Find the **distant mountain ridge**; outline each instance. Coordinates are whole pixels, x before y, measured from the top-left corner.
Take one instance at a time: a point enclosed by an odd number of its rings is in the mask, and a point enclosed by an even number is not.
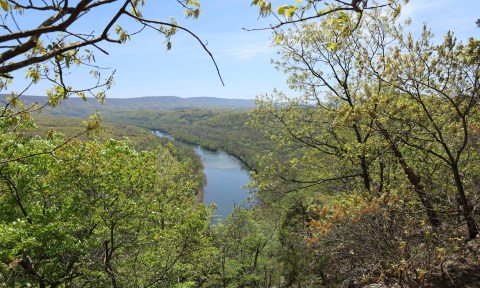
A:
[[[127,98],[107,98],[104,104],[99,103],[95,98],[88,98],[86,102],[79,98],[70,98],[64,101],[57,107],[44,109],[43,112],[50,115],[60,115],[76,117],[84,117],[92,114],[97,110],[102,113],[118,113],[123,111],[146,110],[152,111],[157,110],[172,110],[193,109],[197,108],[202,109],[249,110],[253,109],[255,101],[248,99],[233,99],[209,97],[199,97],[183,98],[175,96],[147,96],[149,97]],[[33,103],[43,104],[47,102],[47,96],[22,96],[22,101],[26,101],[28,104]]]

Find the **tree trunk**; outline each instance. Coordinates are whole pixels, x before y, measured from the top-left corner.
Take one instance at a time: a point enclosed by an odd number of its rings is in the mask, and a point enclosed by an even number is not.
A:
[[[441,222],[433,206],[428,198],[427,194],[423,186],[420,181],[420,177],[412,170],[406,162],[401,151],[398,148],[396,144],[392,140],[390,135],[386,129],[380,124],[376,125],[378,126],[382,133],[384,137],[390,144],[390,148],[399,162],[411,185],[412,185],[424,208],[430,223],[434,227],[440,226]]]
[[[475,220],[473,214],[473,208],[468,202],[461,179],[460,173],[459,173],[457,165],[454,162],[451,166],[454,177],[460,204],[462,207],[463,216],[465,217],[466,222],[469,235],[469,239],[475,239],[478,234],[478,228]]]
[[[361,157],[360,155],[362,174],[363,181],[364,183],[364,187],[365,187],[367,191],[371,191],[371,182],[368,169],[367,161],[365,156],[363,154]]]

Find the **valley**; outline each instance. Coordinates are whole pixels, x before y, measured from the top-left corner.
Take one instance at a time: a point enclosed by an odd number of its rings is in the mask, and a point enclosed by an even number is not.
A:
[[[231,1],[212,0],[144,1],[118,0],[40,1],[0,0],[0,247],[0,288],[34,287],[43,288],[79,287],[146,288],[383,288],[480,287],[480,75],[479,2],[462,0],[428,1],[387,0]]]

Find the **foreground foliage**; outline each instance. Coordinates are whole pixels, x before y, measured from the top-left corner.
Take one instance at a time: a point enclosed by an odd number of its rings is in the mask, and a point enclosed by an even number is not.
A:
[[[289,211],[281,214],[284,222],[294,224],[283,243],[304,243],[293,246],[292,255],[315,254],[313,258],[299,258],[295,265],[287,266],[288,260],[280,259],[285,265],[288,284],[302,287],[364,285],[371,283],[399,284],[403,287],[422,287],[439,279],[456,285],[464,280],[453,272],[460,264],[465,271],[478,266],[478,177],[478,124],[480,77],[479,40],[471,38],[464,44],[456,40],[450,31],[441,44],[433,44],[431,32],[425,27],[419,40],[402,33],[402,27],[391,24],[395,21],[379,10],[367,14],[355,31],[346,34],[341,31],[358,24],[347,21],[321,21],[317,23],[305,23],[296,29],[283,31],[277,43],[283,57],[275,62],[277,68],[288,73],[290,87],[301,93],[301,97],[291,98],[279,91],[260,99],[254,114],[253,124],[266,132],[277,144],[276,152],[296,148],[290,159],[280,159],[273,154],[264,156],[263,163],[269,163],[255,177],[253,186],[259,189],[258,194],[265,204],[276,206],[280,204]],[[303,220],[292,223],[291,218]]]
[[[2,161],[0,172],[1,180],[1,197],[0,242],[1,282],[11,286],[33,285],[42,287],[67,285],[72,287],[97,286],[123,287],[174,286],[178,284],[198,281],[197,269],[201,247],[210,241],[208,234],[210,211],[202,205],[196,204],[195,196],[201,183],[193,180],[189,162],[179,162],[172,147],[159,148],[154,152],[137,152],[128,141],[73,141],[66,143],[63,134],[53,133],[48,140],[37,137],[26,138],[21,136],[21,127],[12,128],[7,121],[2,121],[1,144],[3,153],[10,159]],[[22,121],[22,126],[29,126],[34,124]]]

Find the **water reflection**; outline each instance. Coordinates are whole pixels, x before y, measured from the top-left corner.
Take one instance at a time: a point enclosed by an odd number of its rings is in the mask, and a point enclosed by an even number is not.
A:
[[[207,185],[204,189],[204,197],[203,202],[208,205],[214,203],[217,205],[216,215],[224,219],[232,210],[235,205],[239,205],[248,206],[247,200],[248,196],[248,190],[241,187],[248,183],[250,178],[247,167],[237,159],[223,151],[213,151],[203,148],[198,145],[184,144],[194,148],[195,152],[199,155],[202,160],[207,181]],[[155,130],[154,134],[160,137],[166,137],[174,141],[172,136],[168,134]]]

